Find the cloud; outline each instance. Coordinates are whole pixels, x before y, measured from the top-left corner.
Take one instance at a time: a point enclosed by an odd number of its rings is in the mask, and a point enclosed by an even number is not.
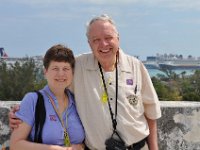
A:
[[[128,4],[133,3],[131,4],[136,3],[140,2],[140,0],[139,0],[80,0],[83,2],[87,2],[95,4]]]
[[[163,4],[167,5],[165,6],[171,8],[175,10],[180,10],[178,11],[182,10],[180,11],[189,10],[200,10],[200,1],[198,0],[163,0]]]
[[[7,3],[9,2],[34,6],[40,7],[55,6],[63,4],[66,5],[66,4],[70,5],[72,4],[81,6],[81,4],[94,5],[92,6],[99,5],[106,5],[104,6],[111,5],[117,6],[124,5],[133,5],[133,7],[136,5],[143,5],[151,7],[154,6],[154,7],[169,8],[175,10],[183,11],[188,10],[200,10],[200,1],[198,0],[75,0],[71,1],[63,0],[23,0],[8,0],[6,1]]]
[[[7,0],[7,2],[19,3],[20,4],[35,5],[39,5],[37,4],[42,5],[52,5],[56,4],[57,5],[58,4],[62,4],[67,2],[64,0],[55,0],[57,1],[53,0],[27,0],[29,1],[25,0]]]
[[[189,18],[180,20],[181,23],[188,24],[198,25],[199,27],[200,23],[200,19],[198,18],[196,18],[192,17],[194,18]]]
[[[90,3],[98,5],[99,4],[107,4],[120,5],[124,5],[128,4],[129,5],[133,5],[134,8],[134,4],[137,5],[137,4],[141,5],[152,6],[163,7],[170,8],[176,10],[189,10],[191,9],[200,10],[200,1],[198,0],[80,0],[82,2],[86,3]]]

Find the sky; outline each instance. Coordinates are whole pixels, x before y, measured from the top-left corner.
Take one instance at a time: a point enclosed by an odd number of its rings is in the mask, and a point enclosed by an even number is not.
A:
[[[120,47],[127,53],[134,56],[139,56],[140,59],[144,60],[148,56],[154,56],[157,54],[181,54],[185,57],[191,55],[196,57],[200,56],[200,0],[0,0],[0,47],[4,47],[4,48],[9,57],[18,57],[44,55],[47,49],[51,47],[52,45],[61,43],[69,47],[73,50],[75,55],[91,51],[85,35],[86,28],[86,24],[91,18],[101,14],[108,14],[113,18],[117,26],[120,36]]]

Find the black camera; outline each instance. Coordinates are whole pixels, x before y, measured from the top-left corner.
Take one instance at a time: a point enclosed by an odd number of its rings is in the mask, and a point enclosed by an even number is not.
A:
[[[106,150],[126,150],[126,148],[125,144],[122,140],[118,139],[120,140],[116,139],[115,139],[112,137],[108,139],[107,139],[105,143],[106,147]]]

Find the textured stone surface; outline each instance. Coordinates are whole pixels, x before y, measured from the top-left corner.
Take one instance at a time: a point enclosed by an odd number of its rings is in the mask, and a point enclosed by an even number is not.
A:
[[[159,149],[162,150],[200,150],[200,103],[196,102],[161,102],[162,113],[162,117],[158,120],[158,129],[159,145]]]
[[[8,117],[8,113],[11,106],[20,102],[4,101],[0,101],[0,150],[4,148],[1,148],[4,147],[7,149],[9,148],[6,148],[7,147],[9,146],[10,130],[8,124],[9,124]]]
[[[162,112],[162,116],[158,121],[158,131],[159,149],[162,150],[200,150],[200,102],[169,102],[171,101],[163,102],[162,100],[161,105]],[[0,150],[2,149],[2,145],[6,146],[6,148],[9,144],[10,131],[8,125],[8,113],[11,106],[20,102],[13,101],[15,102],[7,101],[0,101]]]

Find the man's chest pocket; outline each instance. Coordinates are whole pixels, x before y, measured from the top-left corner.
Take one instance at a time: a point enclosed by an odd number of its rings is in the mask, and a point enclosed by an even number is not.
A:
[[[141,94],[140,94],[141,92],[139,87],[140,86],[135,83],[136,84],[127,84],[127,82],[122,82],[124,83],[118,84],[120,85],[119,87],[122,93],[121,94],[126,103],[128,103],[128,105],[130,105],[134,107],[137,107],[138,103],[141,103]],[[128,82],[130,82],[129,80]]]

